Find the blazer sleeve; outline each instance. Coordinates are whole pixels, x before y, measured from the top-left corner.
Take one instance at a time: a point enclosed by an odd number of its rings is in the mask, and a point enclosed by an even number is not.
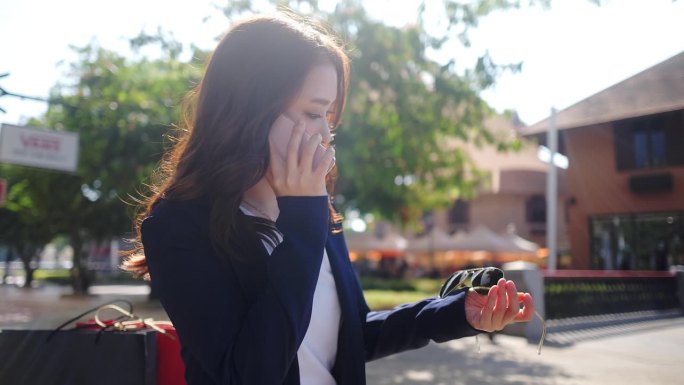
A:
[[[177,331],[182,344],[216,384],[274,384],[283,382],[302,342],[310,321],[313,296],[327,238],[328,221],[327,196],[311,197],[278,197],[280,213],[275,225],[283,235],[283,241],[274,249],[266,263],[266,283],[259,297],[252,303],[245,303],[235,272],[225,267],[208,244],[208,235],[200,233],[198,225],[191,214],[178,210],[159,210],[143,221],[141,230],[143,244],[151,278],[162,303]]]
[[[366,361],[370,361],[408,350],[424,347],[432,340],[436,342],[443,342],[454,339],[475,335],[481,332],[473,327],[466,321],[464,307],[467,288],[453,293],[445,298],[429,298],[413,303],[402,304],[390,310],[378,311],[370,311],[364,300],[364,305],[367,311],[364,327],[364,334]]]

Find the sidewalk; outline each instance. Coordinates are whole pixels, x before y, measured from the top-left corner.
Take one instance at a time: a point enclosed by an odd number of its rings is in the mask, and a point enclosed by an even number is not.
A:
[[[133,312],[145,318],[151,317],[157,320],[168,320],[168,316],[158,302],[151,302],[147,300],[149,289],[146,285],[98,285],[91,288],[92,295],[86,297],[78,296],[73,296],[71,288],[53,285],[45,285],[32,289],[24,289],[11,285],[0,285],[0,328],[23,329],[51,329],[56,327],[71,318],[91,308],[116,299],[125,299],[133,303]],[[104,315],[118,316],[119,314],[112,312]],[[117,304],[127,310],[125,304]],[[92,313],[84,319],[93,317]]]
[[[561,346],[544,346],[540,357],[536,352],[536,346],[519,337],[497,335],[493,344],[486,338],[480,338],[481,350],[478,355],[474,338],[452,341],[441,344],[432,343],[424,349],[403,353],[367,364],[368,384],[378,385],[393,384],[456,384],[479,385],[491,384],[512,385],[568,385],[681,384],[684,376],[684,317],[649,321],[632,326],[621,325],[622,334],[609,334],[601,338],[599,331],[594,331],[595,338]]]
[[[432,385],[443,384],[563,385],[578,384],[614,385],[633,384],[680,384],[684,375],[684,317],[677,317],[670,314],[659,318],[653,316],[637,322],[617,321],[608,325],[578,329],[565,328],[561,331],[549,335],[549,343],[544,346],[541,356],[537,355],[535,343],[529,343],[523,338],[497,334],[494,345],[484,336],[480,337],[481,352],[477,353],[475,337],[438,344],[433,343],[422,349],[406,352],[367,364],[368,385],[401,384]],[[96,286],[93,291],[102,294],[84,299],[67,295],[71,289],[52,286],[28,290],[0,285],[0,328],[47,329],[54,327],[89,308],[116,298],[124,298],[134,302],[134,311],[142,316],[163,320],[169,319],[159,304],[147,302],[147,286]]]

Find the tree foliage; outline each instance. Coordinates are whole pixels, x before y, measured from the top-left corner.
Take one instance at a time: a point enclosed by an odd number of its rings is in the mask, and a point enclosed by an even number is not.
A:
[[[93,43],[81,48],[73,48],[79,57],[70,67],[63,81],[52,89],[50,107],[43,119],[32,121],[32,125],[46,127],[59,131],[73,131],[79,134],[79,162],[77,172],[70,174],[21,168],[17,168],[10,190],[10,198],[30,199],[30,209],[40,221],[50,224],[52,235],[62,234],[68,237],[74,250],[74,288],[76,292],[85,292],[90,282],[83,265],[83,246],[86,241],[113,238],[130,232],[137,193],[156,167],[168,141],[164,136],[179,118],[179,102],[199,76],[199,65],[179,60],[180,48],[173,39],[161,34],[154,36],[143,34],[132,40],[132,48],[137,49],[153,43],[161,47],[161,56],[155,59],[139,56],[131,58],[102,48]]]
[[[24,178],[16,183],[9,192],[6,205],[0,208],[0,243],[8,248],[8,261],[11,255],[18,256],[22,262],[25,272],[24,287],[30,288],[33,280],[33,273],[35,269],[34,262],[44,247],[53,238],[54,230],[50,222],[44,221],[33,199],[33,194],[30,193],[30,184],[28,179]],[[24,176],[31,171],[4,166],[1,173],[11,182],[19,179],[17,173]]]

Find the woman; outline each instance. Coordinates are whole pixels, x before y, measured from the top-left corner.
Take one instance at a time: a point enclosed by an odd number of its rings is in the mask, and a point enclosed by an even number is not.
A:
[[[432,298],[380,312],[370,312],[348,258],[340,217],[330,199],[335,175],[331,130],[338,124],[345,103],[349,72],[348,59],[330,35],[311,25],[282,15],[247,19],[233,26],[216,47],[192,100],[194,113],[188,118],[181,138],[162,162],[162,181],[141,212],[137,247],[124,264],[125,269],[150,280],[179,335],[188,384],[365,384],[365,361],[428,345],[429,339],[439,342],[503,328],[509,322],[530,320],[533,309],[531,296],[517,293],[513,283],[502,280],[486,296],[460,290],[443,299]],[[274,135],[281,124],[290,120],[291,135]]]

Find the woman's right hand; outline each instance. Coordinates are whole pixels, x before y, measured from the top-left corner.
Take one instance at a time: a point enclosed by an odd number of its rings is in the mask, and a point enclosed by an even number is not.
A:
[[[532,296],[528,293],[524,293],[518,292],[515,283],[512,281],[501,278],[496,285],[492,286],[487,295],[479,294],[471,288],[466,294],[465,303],[465,309],[466,319],[473,328],[487,332],[500,331],[507,325],[514,322],[525,322],[530,321],[534,314],[535,308]],[[521,303],[524,306],[520,308]]]
[[[266,174],[267,179],[277,196],[318,196],[327,195],[325,179],[329,166],[336,152],[332,146],[328,147],[316,168],[313,163],[316,147],[322,142],[322,136],[318,133],[310,137],[305,134],[305,124],[300,119],[295,125],[288,144],[287,153],[287,159],[283,159],[279,154],[269,134],[270,160],[270,167]],[[300,159],[299,154],[300,145],[303,149]]]

